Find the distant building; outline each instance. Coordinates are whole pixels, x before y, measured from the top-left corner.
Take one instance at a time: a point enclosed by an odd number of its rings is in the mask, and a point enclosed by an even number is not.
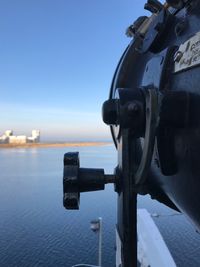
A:
[[[29,144],[30,143],[39,143],[40,141],[40,131],[38,130],[32,130],[32,136],[27,138]]]
[[[0,137],[0,144],[21,144],[32,143],[36,143],[40,142],[40,131],[38,130],[32,130],[32,136],[28,137],[24,135],[21,135],[17,136],[13,135],[13,131],[11,130],[6,130],[4,134],[1,136]]]

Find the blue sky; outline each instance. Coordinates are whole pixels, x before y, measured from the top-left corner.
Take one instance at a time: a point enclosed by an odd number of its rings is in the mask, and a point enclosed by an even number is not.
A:
[[[0,34],[1,38],[0,45],[0,135],[7,129],[13,129],[17,134],[28,133],[34,128],[40,129],[43,140],[92,140],[110,138],[109,128],[103,124],[101,117],[101,106],[108,96],[110,85],[114,71],[120,57],[130,40],[125,35],[125,30],[138,16],[148,14],[143,9],[145,1],[136,0],[18,0],[2,0],[0,7]]]

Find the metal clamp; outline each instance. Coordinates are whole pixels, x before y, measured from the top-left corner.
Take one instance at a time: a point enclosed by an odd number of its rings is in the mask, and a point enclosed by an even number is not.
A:
[[[134,180],[136,185],[143,184],[146,178],[151,162],[153,154],[155,140],[156,130],[158,123],[158,94],[156,89],[153,88],[151,89],[144,90],[145,94],[146,106],[146,122],[144,142],[143,149],[142,157],[138,168],[135,174]]]

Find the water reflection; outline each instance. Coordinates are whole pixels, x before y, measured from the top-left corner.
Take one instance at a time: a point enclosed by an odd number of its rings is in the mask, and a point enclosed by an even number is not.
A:
[[[0,225],[0,244],[1,248],[0,253],[0,267],[25,266],[65,266],[69,266],[84,262],[96,265],[97,261],[97,237],[91,233],[89,226],[90,221],[94,218],[103,217],[104,224],[103,231],[103,267],[109,267],[114,266],[115,256],[115,249],[116,196],[112,185],[108,185],[105,191],[99,192],[84,193],[81,197],[80,211],[65,211],[62,205],[62,170],[63,155],[67,150],[74,151],[80,151],[81,166],[88,167],[100,168],[104,167],[107,173],[112,173],[116,163],[116,152],[114,147],[110,145],[108,146],[89,147],[51,148],[17,149],[1,149],[0,154],[1,169],[0,184],[0,210],[1,214]],[[151,201],[148,196],[139,198],[139,207],[148,208],[149,212],[155,215],[155,213],[162,215],[154,218],[171,250],[174,257],[179,266],[200,266],[198,258],[200,246],[199,237],[195,232],[191,225],[186,221],[183,215],[179,216],[165,216],[174,212],[155,201]]]

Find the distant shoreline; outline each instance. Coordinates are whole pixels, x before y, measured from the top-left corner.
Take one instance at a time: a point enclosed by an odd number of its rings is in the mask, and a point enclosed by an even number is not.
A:
[[[0,144],[0,148],[38,148],[58,147],[78,147],[95,146],[101,146],[111,144],[111,142],[68,142],[64,143],[36,143],[18,144]]]

